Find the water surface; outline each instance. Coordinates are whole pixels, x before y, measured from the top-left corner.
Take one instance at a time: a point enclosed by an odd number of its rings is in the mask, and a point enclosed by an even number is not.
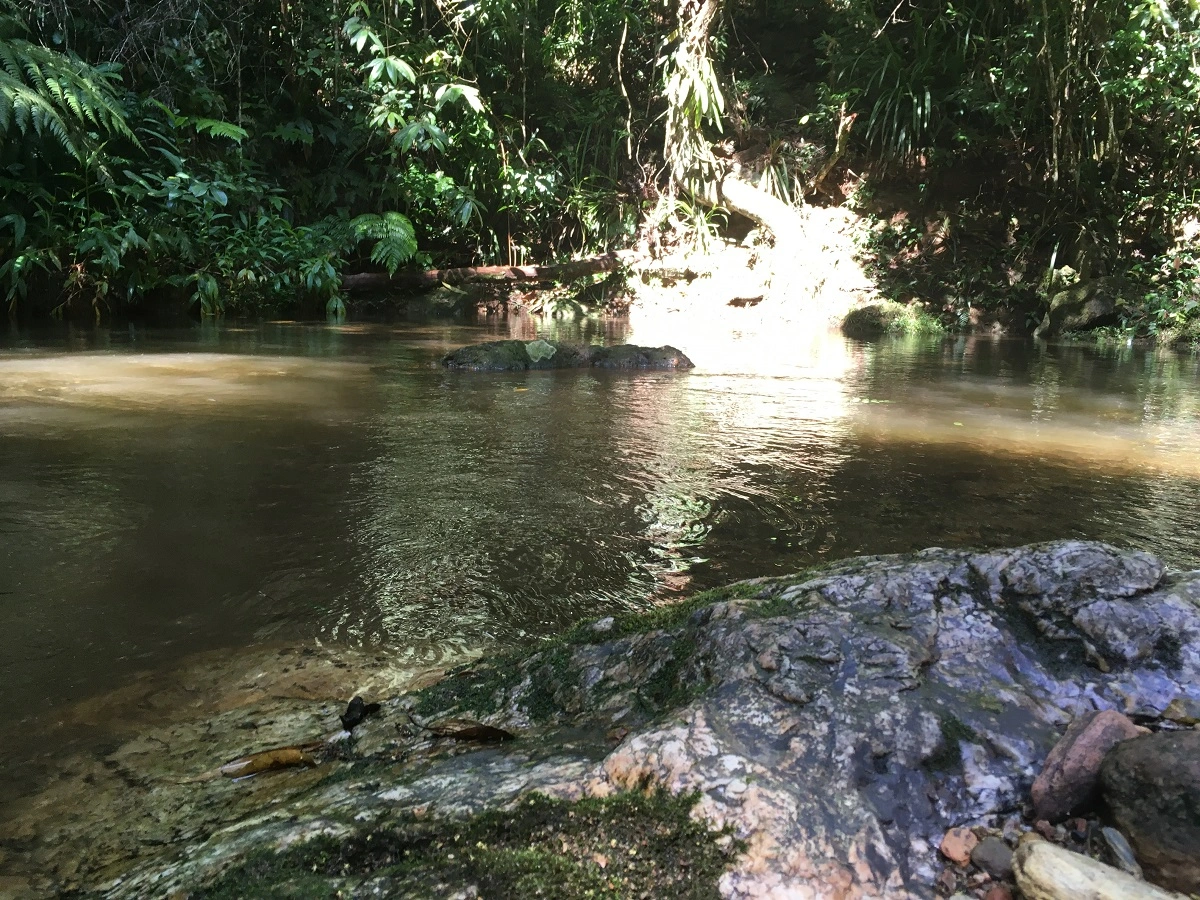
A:
[[[677,344],[698,363],[692,373],[548,372],[490,375],[446,372],[435,363],[448,349],[514,331],[530,339],[539,327],[525,320],[492,325],[266,325],[256,327],[11,333],[0,338],[0,736],[0,800],[53,768],[63,745],[104,747],[104,730],[46,735],[72,705],[205,651],[302,643],[382,649],[398,659],[434,662],[559,631],[582,617],[651,604],[738,578],[791,572],[821,560],[934,546],[993,546],[1084,536],[1152,550],[1177,566],[1200,567],[1200,367],[1195,356],[1128,348],[1109,351],[976,339],[865,344],[793,330],[738,331],[691,322],[556,326],[556,336]]]

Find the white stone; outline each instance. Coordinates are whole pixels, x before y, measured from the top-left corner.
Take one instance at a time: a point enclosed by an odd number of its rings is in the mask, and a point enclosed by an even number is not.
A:
[[[1088,857],[1043,841],[1034,841],[1022,845],[1015,854],[1014,868],[1017,884],[1026,900],[1188,900],[1184,896],[1157,887]]]

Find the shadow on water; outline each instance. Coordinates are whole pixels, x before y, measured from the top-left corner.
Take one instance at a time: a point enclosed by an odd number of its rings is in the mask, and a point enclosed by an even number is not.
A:
[[[403,664],[429,664],[559,631],[581,617],[669,600],[674,594],[853,554],[906,551],[929,546],[1004,545],[1076,535],[1151,549],[1178,566],[1199,566],[1200,372],[1196,358],[1131,348],[1111,353],[984,340],[860,343],[773,329],[732,334],[685,323],[678,335],[612,323],[577,337],[681,345],[698,364],[692,373],[541,372],[486,375],[446,372],[435,364],[446,349],[497,336],[536,337],[537,324],[515,320],[486,327],[434,324],[210,328],[176,332],[103,331],[7,337],[0,347],[0,665],[3,757],[0,798],[30,777],[21,764],[36,751],[50,767],[45,728],[83,701],[207,651],[309,643],[382,650]],[[103,729],[74,738],[101,747]]]

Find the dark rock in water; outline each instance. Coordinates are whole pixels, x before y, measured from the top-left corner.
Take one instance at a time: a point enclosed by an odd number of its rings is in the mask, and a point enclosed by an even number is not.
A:
[[[609,347],[597,348],[593,353],[592,366],[604,368],[629,369],[662,369],[693,368],[693,364],[682,352],[671,346],[652,348],[633,345],[616,345]]]
[[[1130,284],[1116,277],[1101,277],[1078,283],[1059,292],[1052,297],[1050,307],[1043,320],[1034,333],[1035,337],[1053,338],[1064,332],[1085,330],[1116,321],[1118,304],[1124,294],[1130,290]]]
[[[698,795],[697,813],[746,842],[746,850],[720,880],[721,896],[913,900],[930,897],[943,870],[937,850],[948,828],[1001,824],[1026,800],[1034,775],[1068,722],[1089,710],[1123,710],[1157,716],[1179,697],[1200,701],[1200,574],[1169,575],[1155,557],[1093,543],[1068,541],[986,552],[946,550],[848,560],[792,576],[752,581],[652,613],[621,615],[604,631],[584,627],[530,655],[497,656],[459,671],[404,701],[423,721],[462,719],[521,735],[521,740],[483,746],[434,741],[381,727],[367,758],[287,799],[256,809],[245,826],[229,827],[229,814],[201,847],[169,844],[171,857],[141,865],[110,888],[112,898],[166,894],[198,884],[246,853],[288,845],[316,834],[363,841],[375,824],[416,815],[448,819],[511,806],[532,790],[572,799],[654,788]],[[420,739],[449,755],[418,758]],[[399,701],[390,701],[381,716],[400,716]],[[1145,739],[1118,744],[1115,755]],[[946,893],[960,888],[952,871]]]
[[[339,717],[345,731],[351,731],[367,718],[380,710],[380,703],[367,703],[359,696],[355,696],[349,703],[345,712]]]
[[[1108,751],[1119,742],[1138,736],[1140,732],[1135,724],[1119,712],[1108,710],[1087,713],[1075,719],[1049,755],[1041,772],[1033,784],[1031,792],[1036,816],[1040,819],[1055,821],[1063,818],[1077,808],[1092,804],[1097,799],[1101,766]]]
[[[1187,893],[1200,892],[1200,730],[1148,734],[1117,745],[1106,757],[1102,771],[1102,793],[1113,817],[1129,840],[1148,879],[1169,888]]]
[[[694,368],[693,364],[684,353],[672,347],[651,348],[628,345],[605,347],[538,340],[533,341],[505,340],[467,346],[448,354],[443,361],[443,365],[452,368],[480,371],[499,371],[583,368],[591,367],[614,368],[662,369]]]

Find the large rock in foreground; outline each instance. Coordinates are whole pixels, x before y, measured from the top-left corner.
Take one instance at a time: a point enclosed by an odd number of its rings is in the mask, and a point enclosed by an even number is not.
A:
[[[1045,842],[1024,844],[1017,852],[1015,861],[1017,883],[1025,900],[1185,900],[1181,896],[1158,888],[1128,874],[1085,856]]]
[[[470,345],[448,354],[442,362],[446,367],[479,371],[506,371],[536,369],[559,369],[595,367],[621,369],[687,369],[695,366],[685,354],[671,346],[652,348],[633,345],[619,345],[608,347],[555,342],[538,339],[533,341],[507,340]]]
[[[719,879],[720,894],[733,898],[925,898],[933,896],[941,837],[952,825],[1001,825],[1017,816],[1046,754],[1073,717],[1100,708],[1155,718],[1176,700],[1200,700],[1200,573],[1169,575],[1155,557],[1092,543],[1064,542],[987,552],[931,550],[912,555],[860,558],[796,576],[751,582],[679,605],[583,626],[537,653],[475,664],[420,692],[384,703],[380,716],[361,725],[329,777],[191,844],[182,841],[108,886],[110,897],[158,896],[204,883],[248,854],[302,845],[311,838],[374,847],[414,822],[447,821],[524,803],[533,790],[567,801],[657,788],[698,797],[696,813],[744,842],[744,850]],[[411,723],[464,717],[514,733],[515,741],[430,755]],[[370,896],[387,872],[340,870],[326,886],[350,896]]]

